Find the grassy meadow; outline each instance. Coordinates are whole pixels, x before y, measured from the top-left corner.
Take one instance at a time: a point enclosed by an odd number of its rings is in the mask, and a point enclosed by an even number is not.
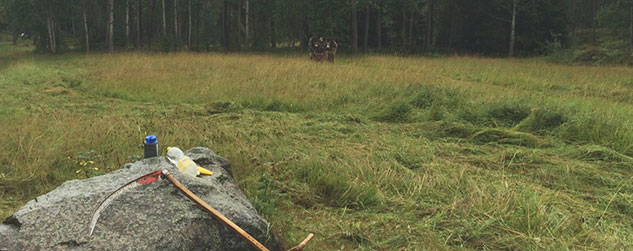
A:
[[[633,68],[556,65],[542,58],[498,59],[467,57],[424,58],[377,55],[358,57],[340,56],[335,64],[310,63],[306,54],[141,53],[38,55],[25,46],[15,47],[3,42],[0,47],[0,219],[4,219],[29,200],[51,190],[63,182],[103,174],[140,157],[143,136],[156,133],[162,146],[206,146],[232,161],[237,183],[289,248],[311,232],[317,234],[306,250],[330,250],[577,249],[614,250],[633,249]]]

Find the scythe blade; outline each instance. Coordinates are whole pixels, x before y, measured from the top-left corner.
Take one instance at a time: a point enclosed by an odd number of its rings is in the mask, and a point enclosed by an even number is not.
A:
[[[119,197],[123,194],[137,187],[142,185],[151,183],[159,180],[162,174],[162,170],[158,170],[147,174],[133,180],[122,186],[109,195],[101,202],[97,208],[93,213],[89,227],[89,235],[92,235],[97,222],[102,213],[115,199]]]

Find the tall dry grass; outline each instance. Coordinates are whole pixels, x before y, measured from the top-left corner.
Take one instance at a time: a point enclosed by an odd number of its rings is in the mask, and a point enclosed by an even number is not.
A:
[[[428,59],[373,56],[337,59],[337,64],[314,64],[301,55],[247,54],[197,54],[191,53],[40,56],[20,53],[0,67],[0,128],[0,218],[7,216],[28,199],[54,188],[65,180],[103,174],[139,157],[143,136],[156,133],[162,146],[177,145],[184,148],[204,145],[232,160],[237,181],[259,211],[267,217],[286,243],[296,243],[309,232],[318,232],[312,250],[520,249],[630,249],[633,231],[631,219],[633,188],[630,184],[633,148],[631,93],[633,69],[621,67],[589,67],[554,65],[539,59],[498,59],[458,57]]]

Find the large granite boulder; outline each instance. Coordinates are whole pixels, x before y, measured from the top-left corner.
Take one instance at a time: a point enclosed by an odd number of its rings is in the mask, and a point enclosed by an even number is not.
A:
[[[213,171],[214,175],[194,178],[183,174],[173,167],[165,157],[152,158],[125,165],[120,169],[108,174],[83,180],[73,180],[66,182],[56,189],[31,201],[5,220],[0,226],[0,250],[255,250],[245,240],[184,196],[168,180],[162,180],[135,188],[118,197],[102,214],[91,237],[87,232],[92,213],[103,199],[121,186],[134,179],[155,170],[168,169],[174,177],[198,196],[272,250],[279,250],[281,246],[277,238],[271,233],[269,224],[261,218],[235,183],[230,172],[230,163],[207,148],[195,148],[186,153],[200,165]]]

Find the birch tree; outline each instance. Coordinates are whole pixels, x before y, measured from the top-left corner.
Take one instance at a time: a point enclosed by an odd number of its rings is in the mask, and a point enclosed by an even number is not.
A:
[[[509,18],[497,17],[496,18],[503,21],[508,23],[510,26],[510,31],[508,51],[508,57],[514,57],[515,51],[516,40],[517,32],[516,25],[519,12],[528,6],[530,0],[496,0],[499,5],[509,14]]]
[[[108,0],[108,17],[106,37],[107,41],[106,41],[108,52],[111,53],[113,52],[113,42],[114,22],[114,1],[112,0]]]
[[[56,31],[56,25],[55,18],[53,15],[52,11],[49,10],[47,19],[47,23],[48,43],[49,51],[54,54],[57,53],[57,47],[56,40],[57,42]]]
[[[510,41],[509,48],[508,57],[513,57],[514,55],[514,50],[516,38],[516,24],[517,10],[517,6],[518,0],[513,0],[512,9],[511,29]]]
[[[85,37],[85,44],[86,54],[89,54],[90,50],[89,30],[87,14],[87,5],[86,1],[88,0],[83,0],[82,3],[83,20]]]

